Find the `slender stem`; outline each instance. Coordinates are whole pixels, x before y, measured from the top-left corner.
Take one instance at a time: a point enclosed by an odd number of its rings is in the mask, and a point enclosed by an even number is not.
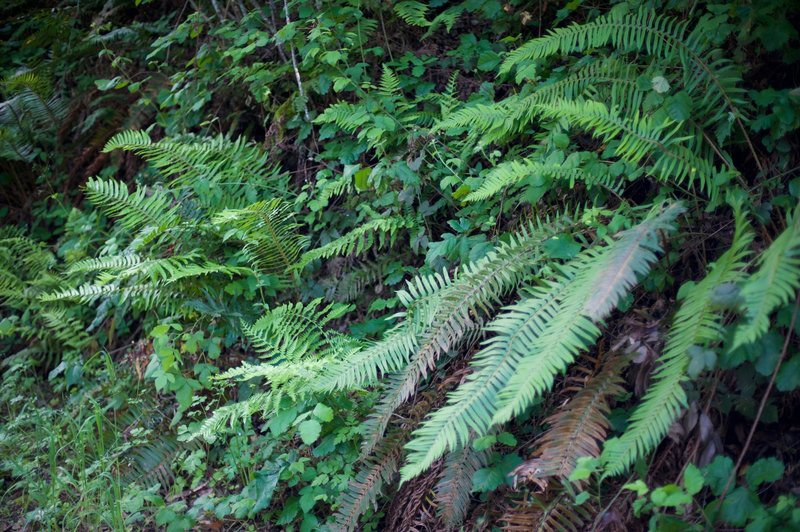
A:
[[[796,299],[791,321],[789,325],[782,350],[774,369],[767,387],[763,395],[743,448],[719,498],[718,509],[721,507],[730,488],[742,463],[752,441],[753,436],[757,427],[783,361],[787,353],[789,344],[793,333],[798,311],[798,307],[800,307],[800,293],[798,293]],[[720,513],[717,510],[712,525],[718,520]]]

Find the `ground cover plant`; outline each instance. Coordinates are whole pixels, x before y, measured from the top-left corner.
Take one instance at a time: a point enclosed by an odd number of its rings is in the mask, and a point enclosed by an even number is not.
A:
[[[797,156],[800,124],[800,6],[788,1],[631,1],[115,0],[14,0],[0,5],[0,413],[0,519],[5,529],[224,530],[791,530],[800,527],[800,391],[800,161]]]

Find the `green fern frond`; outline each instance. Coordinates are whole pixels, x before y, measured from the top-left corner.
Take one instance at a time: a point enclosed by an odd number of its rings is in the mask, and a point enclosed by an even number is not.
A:
[[[507,187],[514,185],[524,179],[538,176],[550,178],[557,177],[570,183],[587,180],[587,174],[582,167],[570,167],[565,164],[549,164],[529,159],[507,161],[496,166],[489,171],[478,189],[471,192],[463,199],[467,202],[472,202],[485,200],[497,194]]]
[[[335,354],[330,352],[332,342],[337,349],[343,347],[340,342],[333,342],[332,338],[338,333],[325,329],[326,325],[332,321],[340,318],[354,307],[333,302],[319,309],[322,299],[316,299],[307,304],[299,303],[282,305],[265,311],[264,315],[252,324],[242,323],[243,331],[261,357],[271,363],[284,362],[296,362],[312,354],[319,357],[331,356]],[[352,342],[354,350],[356,344]],[[334,355],[341,356],[341,352]]]
[[[168,191],[138,187],[134,193],[130,193],[124,183],[113,179],[105,180],[90,178],[85,185],[86,195],[89,200],[108,216],[118,218],[122,226],[130,231],[134,231],[148,227],[158,232],[162,232],[180,223],[180,218],[177,212],[177,206],[173,206],[173,199]]]
[[[546,36],[532,40],[507,55],[499,70],[502,76],[522,62],[554,56],[565,56],[575,52],[583,52],[608,45],[625,52],[645,53],[681,63],[683,68],[684,85],[688,92],[701,100],[702,107],[708,114],[705,125],[717,122],[728,112],[740,117],[739,109],[743,104],[743,90],[737,86],[740,76],[730,61],[719,58],[716,50],[709,50],[707,44],[707,32],[702,23],[692,31],[688,32],[688,21],[680,21],[644,8],[635,13],[629,13],[618,7],[606,15],[584,24],[575,23],[567,27],[553,30]]]
[[[177,184],[191,184],[204,181],[224,184],[239,183],[243,181],[266,182],[277,176],[277,169],[269,163],[268,154],[259,148],[249,144],[242,138],[232,141],[222,136],[210,139],[187,137],[179,139],[165,139],[154,143],[145,131],[124,131],[117,134],[108,141],[103,150],[107,153],[118,149],[132,152],[142,157],[163,176],[173,178]]]
[[[610,245],[586,251],[571,263],[561,268],[556,280],[532,290],[529,298],[509,307],[485,328],[496,334],[474,358],[475,371],[449,398],[447,404],[429,417],[406,447],[409,452],[407,463],[401,471],[404,480],[410,479],[423,471],[447,451],[461,448],[468,443],[472,431],[480,438],[495,424],[503,423],[529,406],[536,396],[550,387],[556,373],[565,369],[577,352],[590,346],[600,333],[594,322],[602,320],[656,259],[659,232],[672,230],[672,221],[684,210],[678,203],[662,211],[656,210],[643,222],[634,228],[624,232]]]
[[[692,283],[682,288],[688,292],[673,320],[662,355],[658,359],[659,365],[654,374],[652,382],[641,403],[631,415],[628,428],[620,437],[606,441],[602,456],[606,476],[616,475],[625,471],[636,459],[647,454],[659,444],[686,403],[686,396],[682,386],[689,360],[689,351],[693,346],[708,347],[723,337],[722,314],[714,304],[715,292],[721,285],[739,282],[743,277],[744,260],[753,237],[745,216],[739,207],[735,205],[736,228],[731,248],[714,263],[705,278],[697,284]]]
[[[796,208],[789,220],[788,226],[758,258],[758,270],[745,280],[740,295],[743,301],[744,321],[735,329],[731,350],[744,344],[753,342],[766,333],[770,326],[769,316],[777,308],[791,300],[800,286],[800,208]]]
[[[379,85],[379,91],[383,96],[388,97],[399,94],[400,90],[400,81],[398,77],[391,69],[388,65],[384,64],[382,67],[382,73]]]
[[[394,5],[394,11],[402,20],[408,24],[421,27],[426,27],[430,24],[425,17],[430,7],[422,3],[411,0],[404,0]]]
[[[382,443],[381,448],[374,457],[369,458],[345,491],[340,496],[336,504],[335,525],[331,528],[336,531],[351,531],[356,529],[358,525],[358,519],[380,495],[384,487],[392,483],[396,474],[402,450],[401,443],[394,438],[386,438]]]
[[[255,268],[260,271],[282,275],[293,269],[307,240],[298,231],[299,226],[294,221],[294,215],[289,204],[282,202],[279,198],[268,201],[261,201],[242,209],[227,209],[215,215],[212,220],[213,224],[236,229],[235,237],[246,243],[243,251]],[[232,237],[226,232],[226,240]]]
[[[301,269],[314,260],[325,259],[335,256],[359,255],[372,248],[375,244],[377,238],[377,248],[393,245],[398,232],[403,229],[414,227],[414,221],[409,218],[396,216],[392,217],[375,219],[365,223],[346,234],[318,248],[305,252],[300,259],[296,268]]]
[[[201,438],[210,443],[215,441],[220,433],[228,426],[234,426],[237,422],[248,421],[254,416],[271,410],[276,407],[277,402],[271,391],[255,393],[243,401],[228,404],[215,409],[212,415],[203,421],[198,428],[191,433],[190,439]]]

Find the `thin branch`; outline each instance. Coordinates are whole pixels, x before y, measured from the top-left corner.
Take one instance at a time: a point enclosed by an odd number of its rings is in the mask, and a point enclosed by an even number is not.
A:
[[[787,353],[789,344],[792,337],[797,316],[798,308],[800,305],[800,294],[798,292],[791,321],[789,325],[782,350],[774,369],[767,387],[763,395],[743,448],[719,498],[718,509],[720,509],[743,461],[752,441],[753,436],[758,425],[780,368]],[[717,511],[712,526],[719,518],[721,512]]]

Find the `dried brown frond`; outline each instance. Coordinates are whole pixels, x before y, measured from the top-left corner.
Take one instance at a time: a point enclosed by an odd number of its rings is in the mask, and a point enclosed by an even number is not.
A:
[[[628,357],[612,355],[602,365],[599,371],[585,382],[582,388],[569,386],[578,392],[554,414],[545,420],[551,427],[538,439],[536,452],[534,458],[523,463],[512,472],[516,481],[535,481],[541,489],[545,489],[547,485],[540,480],[552,477],[566,479],[572,473],[579,458],[584,456],[595,457],[599,456],[601,443],[605,440],[609,424],[607,417],[610,411],[608,398],[623,393],[621,373],[629,361]]]
[[[527,500],[513,502],[509,504],[500,520],[503,530],[509,532],[556,531],[560,532],[567,531],[576,532],[585,530],[594,513],[588,504],[578,505],[564,492],[560,491],[551,497],[533,495]]]

